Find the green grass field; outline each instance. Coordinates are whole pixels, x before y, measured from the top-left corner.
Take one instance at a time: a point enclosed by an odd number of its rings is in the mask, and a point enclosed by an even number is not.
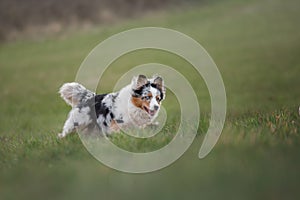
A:
[[[124,21],[112,26],[95,27],[94,29],[34,40],[24,40],[0,45],[0,188],[0,199],[185,199],[299,199],[300,173],[300,119],[298,111],[300,104],[300,20],[300,2],[296,0],[252,0],[248,1],[236,0],[224,0],[222,1],[211,1],[181,10],[175,9],[150,15],[140,19]],[[216,146],[206,158],[199,160],[198,153],[209,120],[210,100],[205,84],[201,79],[185,61],[172,54],[151,50],[138,51],[124,56],[117,60],[106,73],[99,92],[106,92],[111,90],[115,81],[130,68],[137,65],[150,62],[162,63],[174,67],[188,78],[197,94],[202,112],[198,134],[193,144],[181,158],[167,168],[151,173],[135,175],[118,172],[103,165],[93,158],[82,145],[78,135],[74,134],[62,140],[55,138],[62,127],[69,108],[56,92],[62,83],[74,80],[78,68],[85,57],[97,44],[112,35],[131,28],[144,26],[158,26],[178,30],[192,37],[204,46],[216,63],[223,77],[227,95],[227,117],[224,130]],[[176,123],[176,116],[167,124],[167,128],[159,135],[157,140],[134,140],[118,135],[113,136],[113,140],[122,147],[141,152],[162,146],[172,138],[172,123]],[[179,113],[178,103],[168,100],[173,97],[171,93],[164,103],[172,116]]]

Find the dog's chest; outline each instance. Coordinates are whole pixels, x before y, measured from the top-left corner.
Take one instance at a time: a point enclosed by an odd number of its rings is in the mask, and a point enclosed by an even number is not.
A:
[[[131,104],[131,103],[127,98],[127,101],[119,102],[118,101],[116,105],[114,108],[114,112],[116,115],[116,120],[122,122],[118,124],[125,127],[134,126],[136,126],[141,127],[150,123],[152,119],[151,118],[147,113]]]
[[[151,121],[151,119],[149,115],[141,110],[136,110],[134,111],[129,113],[130,120],[135,126],[139,126],[139,127],[149,124]]]

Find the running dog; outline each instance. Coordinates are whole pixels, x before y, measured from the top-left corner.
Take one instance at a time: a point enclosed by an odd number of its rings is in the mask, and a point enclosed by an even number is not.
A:
[[[58,133],[58,137],[62,138],[66,136],[70,133],[88,128],[97,126],[103,134],[108,135],[114,132],[118,132],[123,128],[134,127],[143,128],[151,124],[158,114],[162,101],[165,99],[166,93],[162,77],[156,75],[149,79],[143,75],[139,75],[133,78],[130,84],[123,88],[118,92],[106,94],[95,94],[80,84],[75,82],[63,84],[59,91],[61,96],[72,108],[64,125],[62,133]]]

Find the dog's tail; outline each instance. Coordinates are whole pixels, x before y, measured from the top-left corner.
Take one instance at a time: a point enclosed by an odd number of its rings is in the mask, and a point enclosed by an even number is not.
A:
[[[59,92],[61,96],[66,102],[68,104],[72,106],[72,107],[76,107],[79,104],[95,96],[95,93],[92,92],[80,84],[75,82],[71,82],[73,83],[67,83],[63,84],[61,88],[60,87]]]

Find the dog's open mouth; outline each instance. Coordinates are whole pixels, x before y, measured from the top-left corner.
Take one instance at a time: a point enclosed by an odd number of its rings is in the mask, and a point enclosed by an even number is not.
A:
[[[143,108],[150,116],[154,116],[156,113],[156,111],[155,110],[151,110],[145,106],[143,106]]]

